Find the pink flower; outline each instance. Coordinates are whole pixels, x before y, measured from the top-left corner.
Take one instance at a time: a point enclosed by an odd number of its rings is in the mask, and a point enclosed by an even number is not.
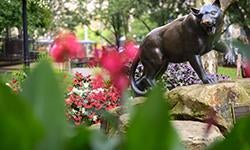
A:
[[[84,57],[85,55],[84,50],[78,42],[76,38],[72,33],[68,32],[63,32],[65,33],[60,33],[54,41],[52,46],[50,50],[50,53],[55,62],[63,62],[69,59],[70,58],[80,58],[80,59]]]
[[[112,78],[112,81],[115,87],[121,92],[122,92],[127,88],[129,84],[129,80],[127,76],[122,74],[118,75],[120,76],[116,76]]]
[[[243,61],[242,66],[242,77],[245,78],[249,78],[250,76],[250,60],[245,60],[247,61]]]
[[[134,60],[137,56],[138,49],[139,49],[133,41],[128,41],[127,43],[126,41],[124,48],[125,48],[124,52],[126,56],[127,56],[129,60]]]
[[[102,67],[106,69],[111,75],[111,76],[115,75],[120,74],[122,70],[124,65],[122,59],[120,55],[117,51],[107,51],[103,56],[101,59],[101,63]]]

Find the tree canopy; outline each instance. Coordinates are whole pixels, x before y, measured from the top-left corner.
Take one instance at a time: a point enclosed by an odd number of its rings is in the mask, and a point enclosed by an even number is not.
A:
[[[227,14],[229,18],[231,24],[238,24],[242,27],[245,32],[248,39],[249,44],[250,42],[250,11],[249,7],[250,5],[250,1],[248,0],[237,0],[239,1],[234,1],[229,7],[227,11]]]
[[[87,0],[47,0],[51,11],[52,11],[53,17],[53,28],[60,28],[58,27],[68,28],[73,30],[77,25],[82,24],[89,24],[87,13]]]
[[[27,4],[28,21],[29,31],[32,31],[39,28],[47,28],[51,25],[52,15],[47,3],[43,0],[29,0]],[[23,28],[22,27],[22,2],[19,0],[2,0],[0,4],[0,32],[3,32],[4,29],[8,29],[12,27],[16,27],[19,29]]]

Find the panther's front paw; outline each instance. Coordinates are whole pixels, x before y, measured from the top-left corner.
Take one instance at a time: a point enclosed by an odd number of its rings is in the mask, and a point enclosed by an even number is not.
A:
[[[215,77],[206,77],[206,78],[202,80],[204,84],[213,84],[218,82],[217,78]]]

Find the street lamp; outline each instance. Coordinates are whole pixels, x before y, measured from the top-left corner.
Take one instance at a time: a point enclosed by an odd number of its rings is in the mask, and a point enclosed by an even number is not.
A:
[[[22,0],[22,14],[23,30],[23,51],[24,63],[25,67],[29,67],[30,65],[29,60],[29,56],[28,41],[27,23],[27,0]]]

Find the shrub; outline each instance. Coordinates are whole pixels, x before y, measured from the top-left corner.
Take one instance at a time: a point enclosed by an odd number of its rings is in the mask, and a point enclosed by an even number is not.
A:
[[[165,83],[165,87],[169,88],[167,89],[172,89],[178,86],[185,86],[195,84],[202,83],[202,82],[196,73],[191,66],[187,63],[177,63],[179,64],[174,63],[170,63],[167,70],[163,76],[162,77],[163,83]],[[213,74],[209,74],[208,76],[212,78],[216,78],[219,81],[229,80],[229,77],[225,75]]]

